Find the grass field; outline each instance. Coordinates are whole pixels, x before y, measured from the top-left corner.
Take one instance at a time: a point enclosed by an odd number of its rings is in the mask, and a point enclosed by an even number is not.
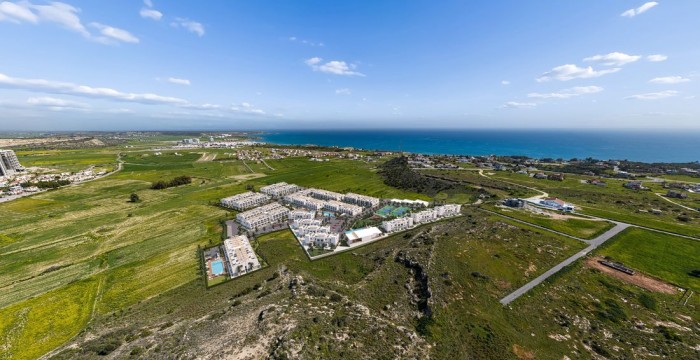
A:
[[[511,209],[495,206],[485,206],[485,208],[502,214],[511,217],[570,235],[584,239],[592,239],[610,229],[614,226],[611,222],[592,220],[574,218],[566,219],[554,219],[547,216],[535,214],[526,210],[516,209]]]
[[[630,267],[684,288],[690,288],[697,292],[700,291],[700,278],[689,275],[692,270],[700,270],[700,241],[692,240],[636,228],[629,228],[614,238],[601,249],[599,253],[621,262]]]

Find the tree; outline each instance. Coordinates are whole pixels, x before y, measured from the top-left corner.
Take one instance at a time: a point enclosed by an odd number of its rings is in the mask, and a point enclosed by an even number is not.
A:
[[[130,196],[130,202],[135,203],[139,202],[140,200],[139,196],[135,193],[132,193]]]

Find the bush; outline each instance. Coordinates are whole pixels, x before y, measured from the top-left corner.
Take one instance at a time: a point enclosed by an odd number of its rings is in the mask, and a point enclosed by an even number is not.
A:
[[[336,293],[334,293],[330,296],[330,300],[334,302],[340,302],[342,300],[342,296]]]
[[[136,193],[132,193],[130,196],[130,202],[135,203],[139,202],[140,200],[139,196]]]
[[[641,293],[639,297],[639,300],[642,305],[648,309],[652,310],[656,310],[657,308],[657,304],[655,299],[649,295],[645,293]]]
[[[192,180],[190,176],[179,176],[168,181],[160,180],[152,184],[151,189],[158,190],[174,187],[182,185],[190,184]]]

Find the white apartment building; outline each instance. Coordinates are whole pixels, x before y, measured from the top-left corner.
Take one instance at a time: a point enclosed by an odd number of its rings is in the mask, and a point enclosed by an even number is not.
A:
[[[297,210],[293,210],[289,212],[289,219],[292,220],[313,219],[314,219],[316,213],[312,211]]]
[[[19,171],[23,171],[24,169],[19,162],[18,158],[13,150],[0,150],[0,176],[9,176],[14,174]]]
[[[378,207],[380,203],[380,199],[364,195],[356,194],[352,193],[348,193],[343,196],[343,201],[347,203],[353,204],[365,207],[370,208]]]
[[[245,235],[239,235],[226,239],[224,242],[224,252],[227,266],[231,277],[236,277],[261,268],[260,263],[248,239]]]
[[[453,204],[449,204],[440,206],[428,209],[412,214],[414,224],[418,224],[423,223],[434,221],[441,218],[459,215],[461,210],[461,205]]]
[[[236,216],[236,220],[247,230],[256,230],[262,227],[269,225],[286,221],[288,219],[289,209],[277,203],[272,203],[241,213]]]
[[[384,231],[389,233],[394,232],[406,230],[414,226],[414,222],[412,217],[401,217],[403,218],[398,218],[391,220],[382,222],[381,227]]]
[[[322,247],[335,248],[338,244],[340,235],[336,233],[331,233],[318,232],[314,233],[308,233],[303,237],[302,242],[303,245],[307,246],[312,243],[317,247]]]
[[[305,208],[311,210],[317,211],[323,209],[326,202],[321,200],[315,199],[305,195],[299,194],[302,192],[296,192],[298,193],[291,194],[284,197],[284,201],[292,205]]]
[[[259,206],[268,202],[271,200],[270,196],[265,194],[250,192],[246,192],[225,198],[221,200],[221,205],[225,207],[232,208],[236,210],[243,210],[250,209],[254,207]]]
[[[291,225],[292,229],[299,229],[303,227],[314,226],[319,226],[323,225],[321,220],[313,219],[298,219],[293,221]]]
[[[364,209],[360,206],[355,205],[333,200],[325,202],[323,209],[335,212],[340,213],[348,214],[352,216],[356,216],[362,213]]]
[[[261,187],[260,192],[268,195],[274,197],[280,197],[294,193],[300,190],[299,186],[292,184],[288,184],[284,182],[277,183]]]
[[[337,201],[342,200],[343,196],[342,194],[330,191],[318,189],[312,189],[314,188],[306,190],[308,191],[308,195],[314,198],[322,200],[333,200]]]

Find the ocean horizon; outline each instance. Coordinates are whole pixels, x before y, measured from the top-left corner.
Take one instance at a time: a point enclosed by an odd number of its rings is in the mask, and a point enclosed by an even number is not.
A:
[[[683,163],[700,161],[700,130],[686,131],[641,130],[458,130],[302,130],[264,131],[259,136],[263,142],[282,145],[308,145],[350,147],[371,150],[398,151],[427,154],[464,155],[482,156],[487,155],[520,155],[536,158],[560,158],[564,159],[583,158],[626,160],[645,162],[668,162]]]

